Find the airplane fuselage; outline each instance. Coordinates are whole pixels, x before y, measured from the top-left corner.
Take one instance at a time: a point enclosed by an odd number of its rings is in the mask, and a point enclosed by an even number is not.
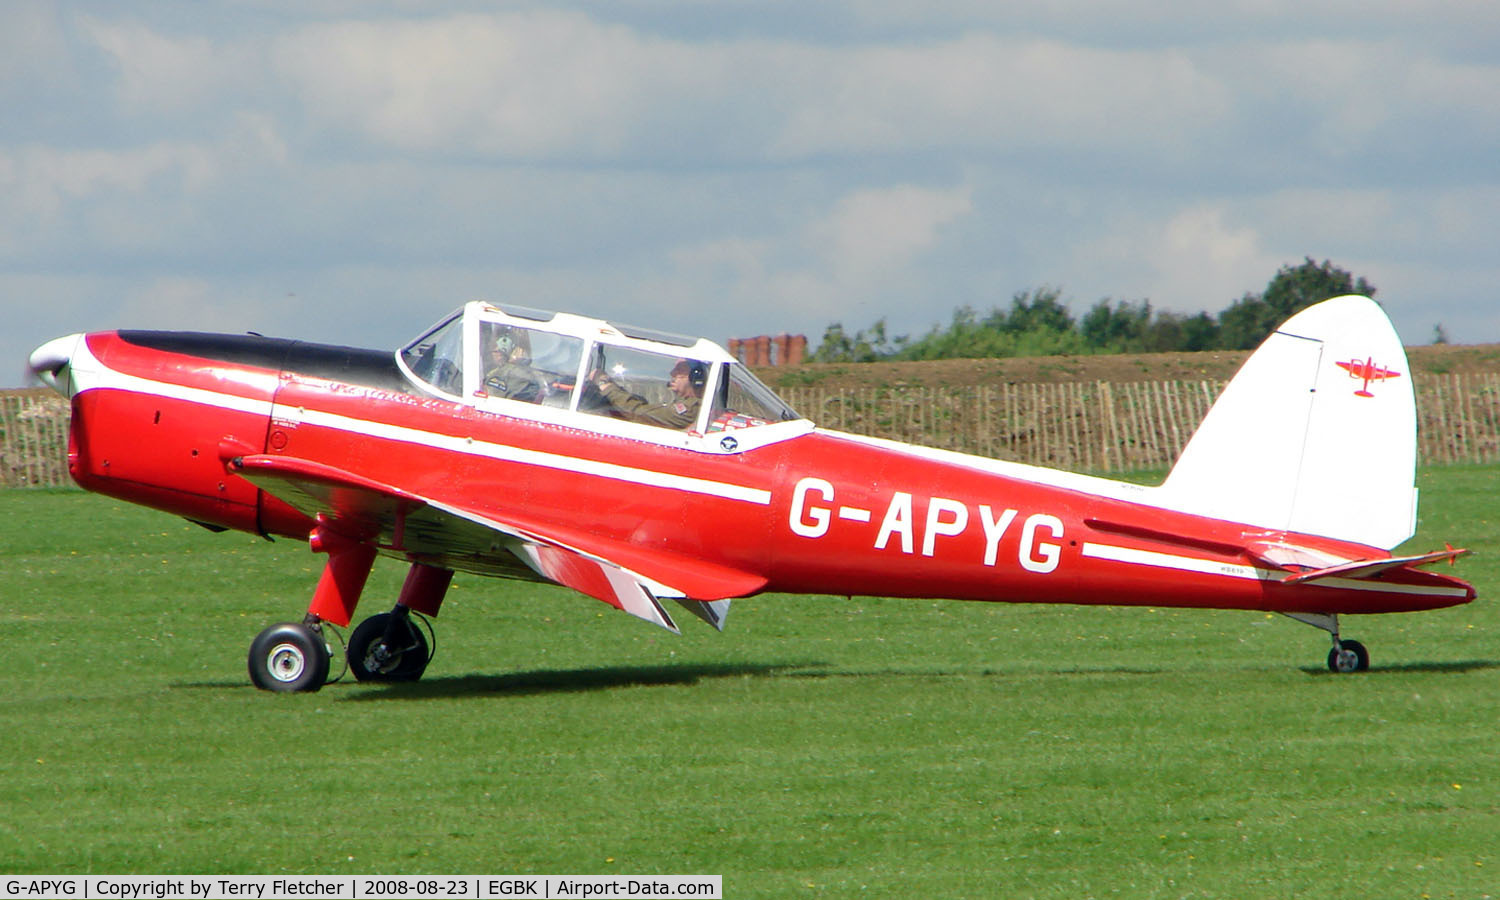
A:
[[[706,563],[748,576],[754,591],[1266,610],[1325,614],[1391,612],[1452,606],[1473,599],[1473,589],[1458,579],[1402,567],[1372,579],[1327,579],[1296,585],[1249,547],[1285,547],[1330,560],[1362,559],[1385,551],[1347,542],[1190,515],[1153,505],[1149,488],[808,428],[784,439],[734,450],[728,440],[711,452],[591,429],[589,419],[540,419],[424,394],[408,385],[387,354],[253,337],[145,332],[103,332],[87,335],[72,358],[74,384],[70,469],[82,487],[165,510],[207,525],[306,539],[317,523],[233,472],[232,461],[252,455],[322,463],[424,498],[481,513],[502,522]],[[491,558],[457,553],[437,561],[447,568],[502,575]],[[379,547],[388,556],[415,559],[397,536]]]

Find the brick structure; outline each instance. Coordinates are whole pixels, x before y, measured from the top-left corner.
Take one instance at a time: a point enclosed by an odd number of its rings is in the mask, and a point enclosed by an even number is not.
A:
[[[761,368],[785,365],[798,365],[805,361],[807,353],[807,340],[804,334],[792,335],[784,333],[772,337],[764,335],[746,338],[731,338],[728,342],[728,352],[747,366],[753,368]]]

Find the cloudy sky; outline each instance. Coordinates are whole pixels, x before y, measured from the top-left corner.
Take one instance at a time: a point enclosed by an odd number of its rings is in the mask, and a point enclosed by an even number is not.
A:
[[[830,321],[860,329],[884,316],[895,333],[922,333],[963,303],[985,310],[1033,286],[1060,286],[1079,315],[1100,298],[1148,300],[1161,309],[1216,312],[1247,291],[1260,291],[1281,264],[1326,258],[1373,282],[1407,343],[1428,343],[1438,322],[1457,343],[1500,340],[1500,4],[1457,0],[1052,0],[1044,5],[955,0],[841,2],[702,0],[523,3],[267,0],[212,3],[7,1],[0,5],[0,312],[0,385],[21,384],[27,352],[45,339],[74,331],[126,326],[238,331],[392,348],[467,298],[505,300],[714,337],[802,331],[815,343]]]

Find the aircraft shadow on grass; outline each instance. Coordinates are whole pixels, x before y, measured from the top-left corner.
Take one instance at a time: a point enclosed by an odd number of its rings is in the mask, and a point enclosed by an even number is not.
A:
[[[972,678],[997,678],[1014,679],[1038,676],[1052,677],[1105,676],[1125,675],[1134,676],[1153,676],[1165,674],[1168,670],[1164,668],[1119,667],[1081,668],[1076,667],[1038,670],[1017,668],[1013,669],[986,668],[980,669],[902,670],[891,669],[879,670],[848,670],[836,671],[827,669],[789,672],[782,677],[809,679],[830,679],[839,678],[852,679],[875,678],[931,679]]]
[[[1382,665],[1365,671],[1361,674],[1367,677],[1377,677],[1383,675],[1414,673],[1432,673],[1436,674],[1449,673],[1459,674],[1469,672],[1500,669],[1500,660],[1475,659],[1471,660],[1437,661],[1421,661],[1406,663]],[[1331,676],[1337,674],[1324,667],[1302,667],[1302,672],[1315,677]]]
[[[780,674],[823,667],[824,663],[751,664],[706,664],[608,667],[564,670],[538,670],[498,675],[475,675],[429,678],[416,682],[386,684],[344,699],[356,701],[425,699],[439,697],[469,697],[491,695],[520,696],[557,693],[561,694],[644,686],[691,686],[710,679],[773,677]]]
[[[826,662],[751,664],[691,664],[648,666],[622,666],[561,670],[536,670],[495,675],[472,675],[425,678],[419,682],[371,683],[366,691],[339,699],[356,701],[425,699],[438,697],[519,696],[554,693],[559,694],[648,686],[694,686],[705,680],[734,678],[841,679],[947,679],[959,677],[1006,678],[1046,675],[1065,677],[1126,675],[1131,676],[1159,676],[1167,670],[1159,668],[1120,667],[1093,669],[1068,668],[1049,671],[1030,671],[987,668],[979,670],[948,669],[876,670],[839,669]],[[236,690],[246,686],[237,681],[178,682],[172,686],[181,689]],[[334,682],[350,687],[359,684],[346,675]]]
[[[750,664],[695,664],[648,666],[620,666],[559,670],[536,670],[496,675],[472,675],[429,678],[416,682],[369,685],[371,689],[340,699],[361,702],[385,700],[415,700],[443,697],[519,696],[576,693],[634,687],[694,686],[705,680],[736,678],[841,679],[891,678],[920,679],[964,677],[1003,678],[1038,676],[1071,677],[1130,676],[1161,676],[1169,669],[1141,667],[1073,668],[1036,671],[987,668],[980,670],[839,670],[824,662]],[[1453,674],[1500,669],[1500,660],[1473,659],[1448,661],[1423,661],[1386,665],[1367,670],[1366,677],[1412,673]],[[178,688],[219,689],[241,689],[240,681],[177,683]],[[1336,675],[1324,667],[1301,667],[1303,674],[1318,678]]]
[[[952,670],[883,670],[877,671],[837,670],[822,662],[761,664],[707,664],[611,667],[562,670],[537,670],[499,675],[472,675],[425,679],[419,682],[387,684],[343,699],[359,701],[428,699],[436,697],[511,696],[572,693],[644,686],[693,686],[705,680],[748,677],[761,678],[822,679],[996,677],[1004,678],[1043,674],[1055,676],[1158,676],[1168,670],[1159,668],[1121,667],[1090,669],[1060,669],[1045,673],[989,669],[972,671]],[[1399,673],[1458,673],[1500,669],[1500,660],[1461,660],[1402,663],[1369,670],[1368,676]],[[1301,670],[1315,677],[1335,675],[1326,668],[1306,667]]]
[[[1165,669],[1124,667],[1093,669],[1067,669],[1044,672],[990,669],[976,670],[838,670],[823,662],[800,663],[648,666],[561,670],[540,670],[488,676],[476,675],[430,678],[417,682],[372,685],[375,689],[344,698],[355,701],[426,699],[430,698],[496,695],[519,696],[554,693],[569,693],[643,686],[693,686],[704,680],[723,678],[854,679],[887,678],[910,679],[945,679],[959,677],[1008,678],[1038,675],[1075,676],[1156,676],[1165,673]]]

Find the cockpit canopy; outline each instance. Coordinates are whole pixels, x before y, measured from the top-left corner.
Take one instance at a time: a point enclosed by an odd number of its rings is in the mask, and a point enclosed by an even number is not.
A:
[[[581,414],[701,436],[798,420],[802,418],[740,363],[711,341],[620,325],[585,317],[475,301],[449,315],[397,353],[398,365],[417,387],[431,395],[507,414],[553,419],[557,413]]]

